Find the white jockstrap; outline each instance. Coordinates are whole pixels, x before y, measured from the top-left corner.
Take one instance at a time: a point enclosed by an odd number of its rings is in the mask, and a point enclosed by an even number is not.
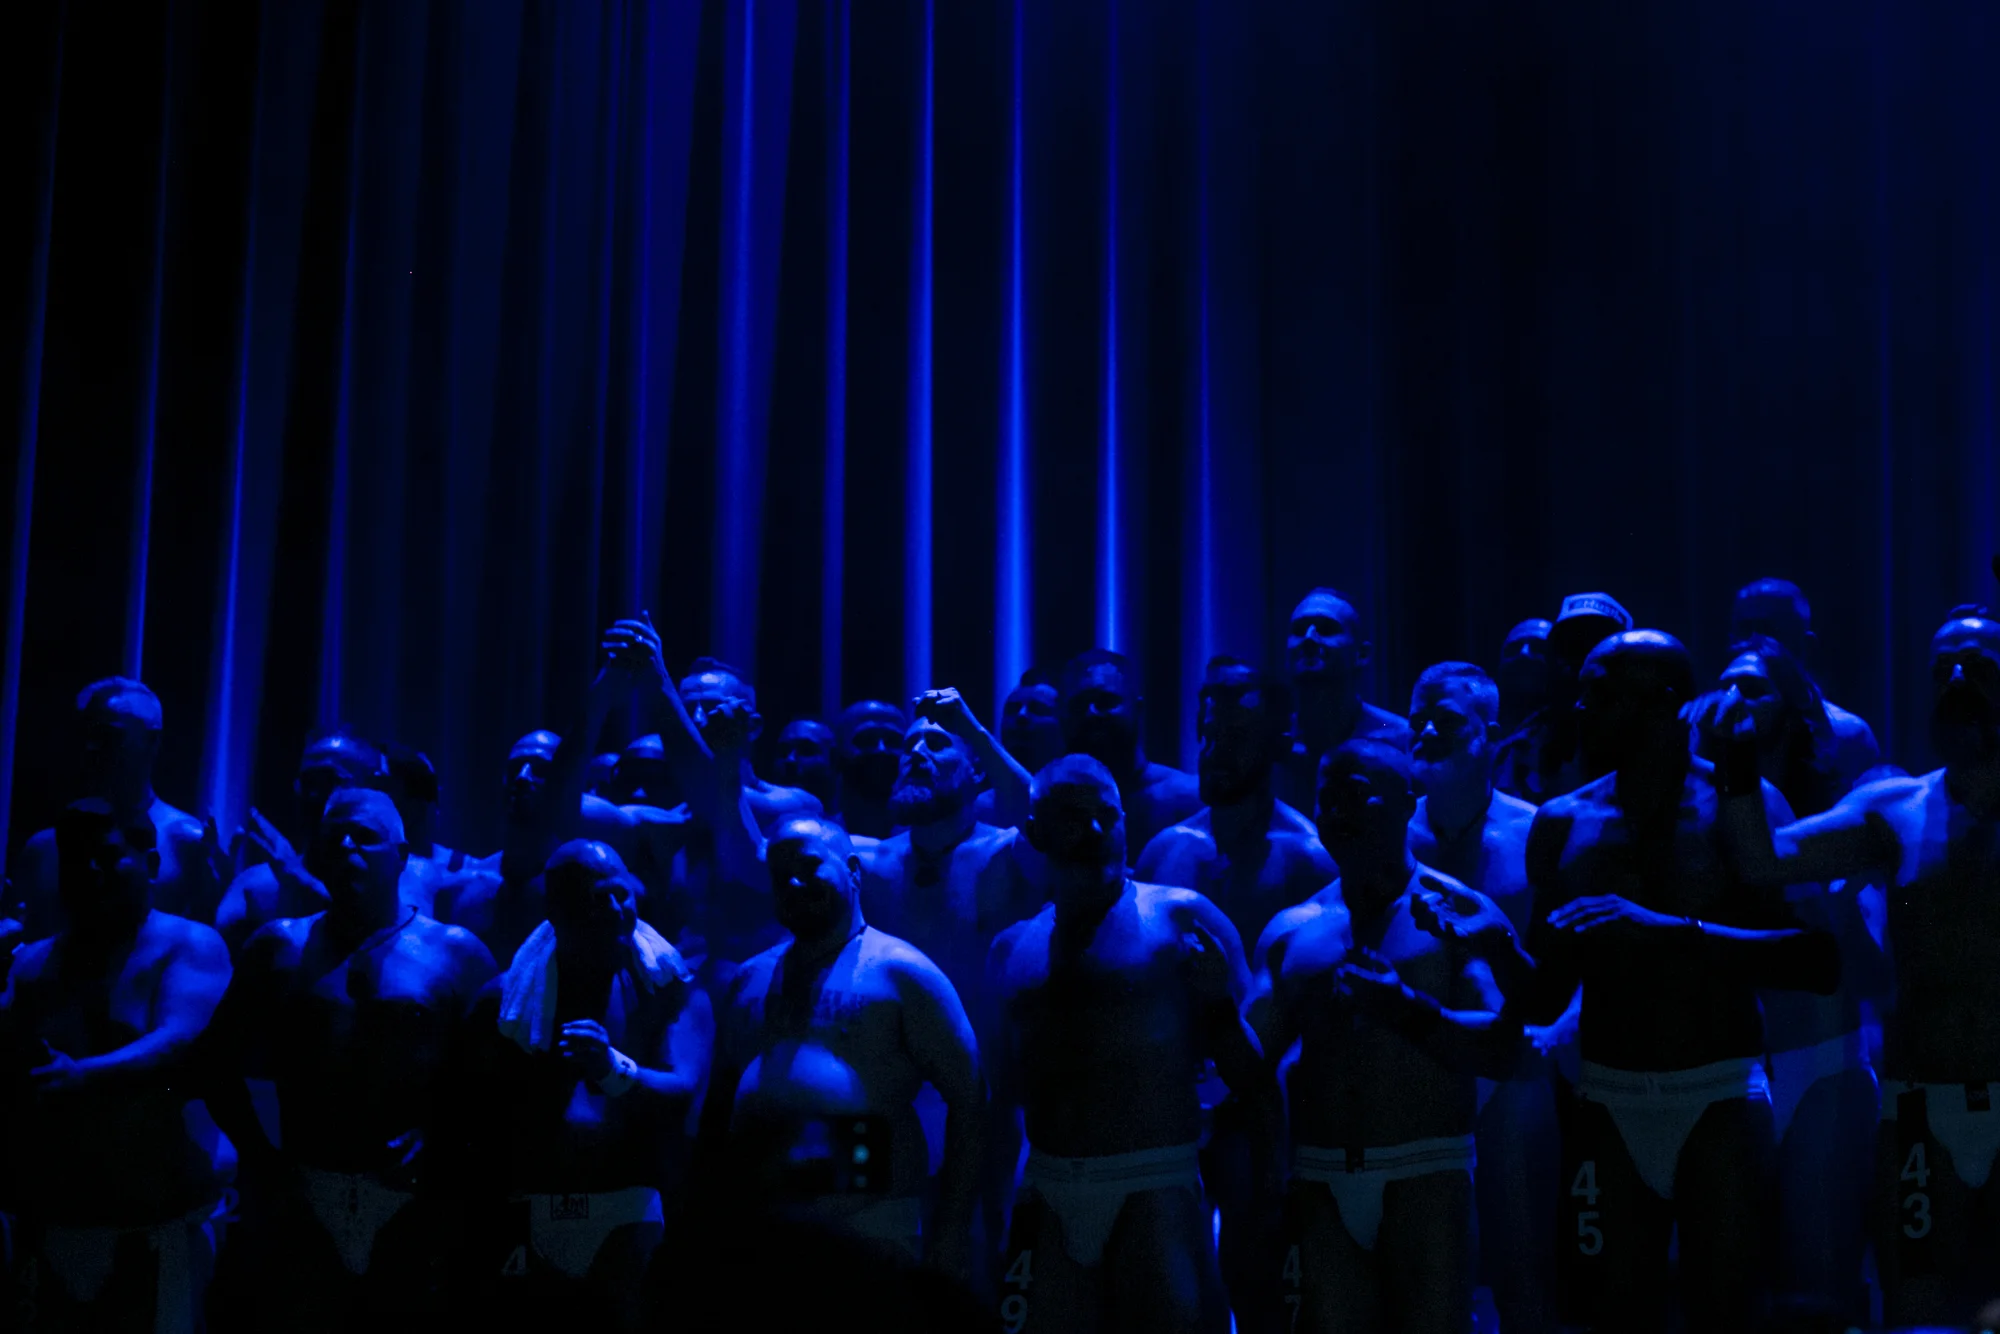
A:
[[[1036,1192],[1060,1222],[1066,1254],[1088,1268],[1098,1265],[1124,1202],[1131,1195],[1157,1189],[1184,1188],[1200,1194],[1199,1145],[1192,1143],[1120,1154],[1085,1158],[1059,1158],[1030,1149],[1023,1175],[1023,1189]]]
[[[156,1260],[156,1295],[153,1334],[190,1334],[198,1327],[193,1276],[193,1255],[199,1232],[213,1220],[218,1209],[206,1206],[188,1215],[162,1224],[137,1227],[78,1227],[47,1225],[42,1230],[42,1256],[72,1301],[87,1303],[100,1297],[113,1272],[118,1242],[127,1235],[142,1235]]]
[[[1926,1111],[1930,1133],[1949,1152],[1956,1175],[1967,1187],[1977,1190],[1987,1182],[2000,1149],[2000,1082],[1977,1084],[1944,1084],[1883,1080],[1880,1119],[1892,1122],[1897,1119],[1896,1101],[1901,1094],[1920,1089],[1926,1092]],[[1984,1108],[1975,1109],[1976,1091],[1984,1088]]]
[[[344,1267],[356,1276],[367,1272],[375,1241],[382,1229],[415,1197],[410,1193],[383,1186],[368,1174],[351,1174],[301,1166],[307,1204],[337,1248]]]
[[[646,1187],[632,1187],[615,1191],[568,1194],[533,1194],[523,1197],[529,1205],[530,1239],[535,1254],[569,1277],[585,1278],[605,1240],[619,1227],[646,1224],[665,1225],[659,1191]]]
[[[1733,1058],[1690,1069],[1667,1072],[1631,1072],[1582,1061],[1577,1089],[1581,1097],[1606,1107],[1642,1180],[1659,1198],[1671,1200],[1679,1153],[1710,1104],[1744,1097],[1769,1101],[1769,1080],[1760,1060]]]
[[[1774,1116],[1777,1140],[1782,1141],[1802,1099],[1818,1081],[1850,1071],[1869,1069],[1861,1033],[1857,1030],[1809,1046],[1771,1053],[1768,1059],[1769,1090]]]
[[[1389,1183],[1445,1172],[1473,1172],[1477,1160],[1473,1135],[1426,1138],[1397,1145],[1362,1149],[1351,1155],[1348,1150],[1300,1144],[1293,1149],[1293,1175],[1298,1179],[1327,1185],[1339,1210],[1342,1224],[1356,1243],[1371,1252],[1377,1244],[1384,1208],[1385,1189]]]

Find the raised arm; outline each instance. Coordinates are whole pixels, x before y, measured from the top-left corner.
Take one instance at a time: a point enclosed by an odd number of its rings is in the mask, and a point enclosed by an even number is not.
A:
[[[996,822],[1004,827],[1023,828],[1029,813],[1031,777],[977,718],[955,687],[927,691],[915,700],[913,711],[917,717],[929,717],[962,741],[975,756],[994,796]]]
[[[666,760],[681,792],[694,814],[714,827],[719,827],[714,755],[688,711],[665,664],[661,642],[647,612],[639,620],[618,620],[605,634],[604,645],[607,655],[630,666],[642,713],[657,727]]]
[[[1738,876],[1747,883],[1760,886],[1831,882],[1842,879],[1884,874],[1900,860],[1900,843],[1878,807],[1883,792],[1874,785],[1855,789],[1825,813],[1794,822],[1773,819],[1771,805],[1758,771],[1758,751],[1746,707],[1738,696],[1726,704],[1717,728],[1719,737],[1714,779],[1718,800],[1718,821],[1724,850]]]
[[[904,1039],[913,1064],[946,1103],[947,1113],[936,1228],[929,1249],[933,1264],[963,1280],[971,1275],[971,1223],[979,1195],[987,1106],[976,1041],[969,1018],[953,986],[936,966],[912,949],[910,959],[895,964],[893,978],[900,997]]]

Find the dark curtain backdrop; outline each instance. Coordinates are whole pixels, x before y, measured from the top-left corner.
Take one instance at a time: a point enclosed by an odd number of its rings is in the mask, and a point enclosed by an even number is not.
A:
[[[34,0],[0,16],[0,307],[7,582],[0,757],[14,846],[68,795],[68,700],[95,675],[141,674],[165,700],[164,795],[233,822],[250,802],[280,811],[304,735],[337,719],[426,748],[443,771],[448,840],[493,843],[498,761],[515,733],[573,712],[606,619],[649,608],[677,666],[712,651],[754,673],[770,725],[850,699],[956,683],[987,713],[1020,670],[1105,643],[1144,662],[1155,753],[1190,760],[1192,676],[1210,652],[1273,656],[1290,602],[1319,581],[1351,589],[1373,622],[1373,696],[1394,706],[1430,660],[1491,657],[1507,627],[1579,588],[1605,588],[1719,668],[1730,588],[1765,572],[1797,578],[1816,599],[1829,693],[1872,718],[1893,755],[1924,762],[1924,641],[1948,605],[1993,593],[2000,8],[1874,0],[1517,0],[151,0]]]

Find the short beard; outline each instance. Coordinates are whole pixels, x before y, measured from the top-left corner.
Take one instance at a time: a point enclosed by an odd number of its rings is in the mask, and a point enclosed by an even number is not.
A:
[[[899,827],[915,827],[937,823],[958,815],[970,801],[970,784],[962,780],[953,786],[941,787],[921,781],[899,782],[888,797],[889,816]]]
[[[1259,793],[1268,777],[1268,769],[1250,768],[1238,770],[1219,770],[1215,768],[1203,768],[1198,773],[1198,795],[1203,804],[1210,808],[1230,805],[1250,799]]]

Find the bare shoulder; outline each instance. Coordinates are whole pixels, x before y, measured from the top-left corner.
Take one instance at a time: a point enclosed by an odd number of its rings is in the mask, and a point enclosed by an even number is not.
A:
[[[1356,737],[1366,737],[1383,741],[1407,749],[1411,742],[1413,735],[1407,718],[1376,706],[1364,703],[1362,707],[1362,714],[1355,730]]]
[[[323,914],[299,918],[279,918],[266,923],[255,930],[243,944],[241,954],[244,959],[270,968],[282,968],[296,961],[303,952],[313,926]]]
[[[213,927],[190,919],[155,910],[149,914],[142,931],[165,952],[199,964],[216,962],[227,963],[228,953],[224,939]]]
[[[1146,787],[1149,794],[1156,800],[1176,802],[1192,802],[1195,809],[1200,807],[1198,779],[1194,775],[1154,762],[1148,762]]]
[[[1039,936],[1046,936],[1053,923],[1054,905],[1045,903],[1032,915],[1017,921],[996,934],[988,951],[988,974],[998,975],[1003,972],[1009,962],[1025,943]]]
[[[1508,828],[1517,828],[1523,837],[1539,811],[1535,805],[1510,794],[1495,790],[1488,811],[1488,823]]]
[[[9,978],[16,983],[26,983],[38,980],[46,970],[55,946],[56,938],[50,937],[22,946],[13,957]]]
[[[192,843],[201,841],[204,835],[204,824],[192,815],[161,801],[156,801],[151,813],[156,828],[161,838],[178,843]]]
[[[803,789],[778,784],[766,783],[761,787],[747,792],[751,803],[760,820],[768,825],[785,818],[804,816],[818,817],[825,814],[822,804],[817,797]]]
[[[1196,816],[1161,830],[1148,841],[1137,862],[1145,873],[1154,875],[1183,869],[1188,862],[1214,855],[1215,849],[1212,833],[1193,822]]]
[[[1291,935],[1329,911],[1336,911],[1344,915],[1346,911],[1344,903],[1336,896],[1328,900],[1326,890],[1310,899],[1282,910],[1273,916],[1261,933],[1256,944],[1256,953],[1260,958]]]
[[[1612,799],[1615,781],[1615,775],[1607,775],[1583,785],[1572,791],[1552,798],[1540,807],[1536,815],[1541,818],[1573,821],[1604,816],[1613,810]]]
[[[454,967],[460,969],[482,970],[489,975],[497,970],[496,962],[490,950],[476,935],[462,927],[445,923],[418,914],[413,923],[423,931],[426,942],[434,945],[447,956]]]
[[[912,987],[928,996],[937,994],[941,990],[955,990],[942,972],[924,952],[908,941],[870,927],[865,936],[868,963],[882,970],[884,976],[907,998]]]

